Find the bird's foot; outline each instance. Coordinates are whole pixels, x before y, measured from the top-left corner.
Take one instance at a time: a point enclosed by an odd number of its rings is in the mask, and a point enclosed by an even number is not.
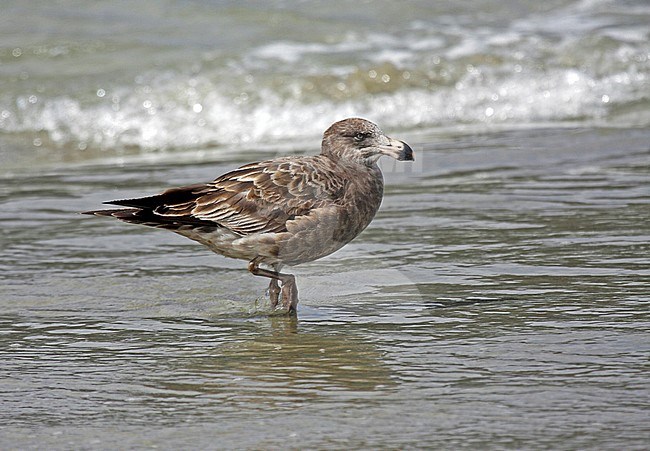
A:
[[[297,310],[298,298],[298,292],[294,276],[290,274],[279,273],[280,264],[274,266],[275,271],[259,268],[259,263],[256,258],[249,262],[248,268],[251,273],[257,276],[261,276],[271,278],[269,286],[269,294],[271,301],[272,308],[276,307],[278,303],[278,297],[281,296],[284,310],[289,314],[295,314]],[[281,288],[278,283],[278,279],[282,283]]]
[[[285,310],[290,314],[296,314],[297,310],[298,298],[298,291],[297,286],[295,282],[295,278],[292,276],[283,281],[281,292],[282,299],[282,303]]]

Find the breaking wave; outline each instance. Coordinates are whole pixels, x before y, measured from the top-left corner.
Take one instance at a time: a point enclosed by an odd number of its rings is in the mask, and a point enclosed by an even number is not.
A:
[[[595,1],[575,3],[559,10],[514,19],[505,26],[473,25],[448,18],[410,20],[398,33],[356,32],[322,40],[274,38],[236,52],[204,52],[190,65],[187,57],[172,59],[164,65],[115,80],[107,76],[83,74],[71,81],[66,72],[52,72],[46,82],[19,70],[0,95],[0,134],[33,134],[35,146],[48,142],[58,146],[107,149],[119,148],[160,149],[205,147],[236,143],[251,144],[317,136],[333,121],[353,115],[373,119],[387,129],[482,124],[526,124],[576,122],[595,124],[650,126],[650,39],[647,24],[650,19],[650,7],[643,3],[626,5]],[[56,47],[5,47],[0,53],[2,64],[16,65],[27,60],[47,63]],[[103,48],[75,53],[73,46],[58,46],[58,51],[76,54],[70,64],[86,64],[84,58],[107,51]]]

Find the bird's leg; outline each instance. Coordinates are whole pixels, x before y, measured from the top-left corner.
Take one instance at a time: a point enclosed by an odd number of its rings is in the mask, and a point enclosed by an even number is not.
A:
[[[270,282],[268,290],[271,303],[271,307],[274,309],[277,305],[279,300],[279,295],[281,290],[277,279],[273,278],[272,278]]]
[[[297,313],[298,296],[298,292],[297,285],[295,281],[295,276],[288,274],[284,274],[285,280],[283,278],[282,291],[282,300],[284,308],[290,313]]]
[[[294,276],[290,274],[280,273],[279,271],[275,271],[259,268],[259,262],[254,259],[250,263],[249,261],[248,269],[253,275],[271,278],[272,280],[269,286],[269,290],[271,294],[271,301],[274,307],[277,305],[277,294],[279,294],[280,288],[277,283],[279,280],[282,284],[281,293],[283,306],[287,311],[289,313],[296,313],[298,301],[298,292]],[[273,300],[273,293],[275,291],[276,295],[275,304]],[[279,266],[275,266],[274,269],[279,269]]]

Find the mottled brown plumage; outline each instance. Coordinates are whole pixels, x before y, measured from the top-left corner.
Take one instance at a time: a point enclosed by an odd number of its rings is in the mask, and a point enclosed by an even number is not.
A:
[[[363,119],[351,118],[334,123],[324,134],[320,155],[282,158],[248,164],[223,175],[212,182],[171,189],[155,196],[106,202],[128,208],[85,212],[89,214],[114,217],[123,221],[171,230],[205,245],[215,252],[228,257],[248,260],[250,273],[271,278],[269,291],[273,308],[278,304],[280,293],[285,310],[295,312],[298,300],[294,276],[280,272],[283,265],[295,265],[324,257],[339,249],[358,235],[372,220],[380,205],[383,194],[383,177],[376,162],[384,154],[400,160],[413,160],[413,153],[408,144],[386,137],[376,124]],[[273,270],[260,268],[260,264],[269,265]]]

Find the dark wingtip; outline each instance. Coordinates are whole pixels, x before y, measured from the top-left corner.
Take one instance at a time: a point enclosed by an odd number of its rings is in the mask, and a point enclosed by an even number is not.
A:
[[[102,204],[109,205],[117,205],[124,206],[135,207],[137,202],[141,200],[142,199],[117,199],[119,200],[106,201],[102,202]]]

